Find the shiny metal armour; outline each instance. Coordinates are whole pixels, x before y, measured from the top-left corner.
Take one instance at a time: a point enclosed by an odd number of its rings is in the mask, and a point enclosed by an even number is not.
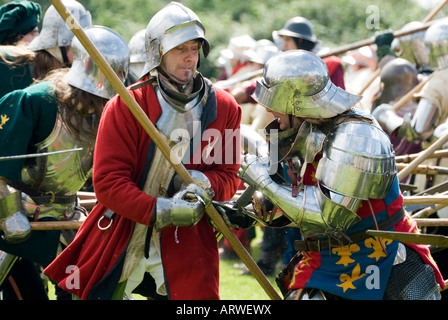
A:
[[[22,181],[38,191],[53,193],[58,196],[64,196],[75,195],[82,187],[85,184],[91,173],[93,161],[94,138],[90,141],[76,141],[66,125],[62,120],[61,116],[59,112],[52,132],[46,139],[37,145],[37,152],[52,152],[82,147],[82,151],[75,151],[64,153],[54,154],[42,157],[37,157],[33,164],[25,167],[22,172]],[[47,215],[55,216],[59,219],[65,214],[71,211],[75,203],[65,204],[60,204],[54,203],[50,206],[38,206],[27,195],[23,194],[23,204],[26,211],[30,214],[34,214],[37,208],[39,207],[39,217]]]
[[[328,69],[324,61],[313,53],[303,50],[290,50],[275,56],[268,60],[264,67],[263,78],[257,81],[256,88],[252,96],[260,104],[273,111],[285,114],[289,114],[299,117],[322,118],[330,118],[347,110],[362,98],[361,97],[350,93],[334,85],[330,80]]]
[[[108,99],[112,98],[116,93],[115,89],[101,70],[88,53],[77,37],[72,41],[73,63],[71,68],[64,78],[67,83],[77,88],[97,96]],[[128,45],[124,38],[112,29],[101,26],[92,26],[84,29],[85,33],[123,83],[127,76],[129,65],[129,50]]]
[[[396,101],[407,93],[419,83],[418,78],[418,72],[414,65],[407,60],[402,58],[396,58],[385,64],[381,71],[380,75],[381,81],[384,85],[379,100],[383,103],[389,103],[392,101]]]
[[[323,147],[323,156],[319,163],[316,173],[316,177],[321,185],[338,194],[367,200],[368,198],[379,199],[384,198],[388,193],[396,175],[395,162],[395,157],[392,144],[387,136],[381,129],[374,125],[366,122],[350,121],[338,125],[335,130],[328,134]]]
[[[424,40],[425,35],[426,31],[421,31],[399,38],[395,39],[392,45],[395,43],[402,52],[401,58],[405,59],[409,61],[414,64],[418,68],[424,68],[429,66],[429,61],[428,52],[425,45]],[[423,23],[419,21],[414,21],[405,25],[402,29],[403,31],[419,27],[423,25]]]
[[[190,40],[201,40],[204,57],[207,57],[210,50],[210,46],[208,42],[205,38],[205,29],[197,15],[187,7],[177,2],[171,2],[152,17],[147,26],[145,35],[146,63],[141,76],[145,75],[152,70],[160,65],[161,60],[164,54],[175,47]]]
[[[272,180],[268,173],[267,165],[263,165],[258,161],[250,161],[241,165],[240,178],[245,182],[259,190],[295,224],[300,228],[302,233],[307,237],[317,237],[324,236],[334,238],[339,236],[360,220],[356,213],[362,201],[371,198],[382,198],[386,196],[395,178],[396,173],[393,148],[387,136],[381,129],[370,123],[369,118],[352,117],[337,125],[322,138],[322,131],[317,128],[306,126],[308,130],[299,130],[295,141],[307,141],[307,143],[297,142],[287,157],[297,156],[305,162],[312,162],[315,155],[322,145],[323,158],[318,162],[315,176],[318,182],[316,186],[305,185],[300,188],[296,197],[292,196],[291,187],[279,185]],[[302,175],[302,169],[297,173]],[[320,137],[315,140],[313,136]]]
[[[38,37],[37,37],[29,44],[28,48],[33,51],[43,50],[58,47],[65,47],[71,45],[74,35],[71,30],[54,7],[55,6],[50,6],[45,13],[42,24],[42,29]],[[84,8],[82,4],[73,0],[63,0],[62,2],[67,9],[74,17],[78,22],[82,28],[84,28],[92,25],[90,12]]]
[[[427,30],[425,34],[424,42],[429,50],[429,62],[432,69],[447,67],[448,65],[448,19],[444,19],[431,25]]]

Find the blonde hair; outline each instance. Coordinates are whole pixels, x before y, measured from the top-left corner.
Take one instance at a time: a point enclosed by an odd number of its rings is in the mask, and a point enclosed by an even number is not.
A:
[[[19,44],[15,45],[0,45],[0,58],[5,64],[11,68],[22,67],[31,62],[33,66],[32,79],[43,79],[49,71],[65,67],[65,65],[45,50],[34,51],[30,50],[23,44]],[[26,71],[24,69],[24,76]]]

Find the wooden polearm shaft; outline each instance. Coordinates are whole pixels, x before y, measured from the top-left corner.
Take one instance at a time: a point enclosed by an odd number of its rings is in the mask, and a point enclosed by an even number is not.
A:
[[[430,195],[426,196],[404,196],[403,199],[403,203],[404,205],[417,204],[448,204],[448,195]]]
[[[414,153],[416,154],[411,154],[396,156],[395,159],[397,163],[410,163],[411,161],[416,159],[420,154],[421,153]],[[442,150],[437,150],[432,154],[429,156],[427,157],[430,158],[439,158],[448,157],[448,150],[444,149]]]
[[[84,221],[39,221],[35,222],[30,222],[31,229],[34,230],[76,230],[80,228],[83,222]],[[448,219],[436,218],[432,219],[432,218],[427,219],[425,218],[416,218],[412,220],[415,220],[419,226],[448,226]],[[2,226],[0,226],[0,230],[3,230]]]
[[[79,229],[83,222],[84,221],[34,221],[29,223],[31,227],[32,230],[75,230]],[[3,226],[0,225],[0,230],[3,230]]]
[[[327,57],[333,55],[337,55],[366,46],[370,45],[375,44],[375,36],[370,38],[366,39],[350,44],[344,45],[334,49],[328,51],[323,54],[318,55],[322,58]],[[434,20],[436,21],[431,21],[423,23],[422,25],[417,27],[411,28],[404,30],[400,30],[393,32],[394,38],[398,38],[406,36],[412,34],[427,30],[434,22],[439,20]],[[445,3],[448,1],[444,1],[444,5]]]
[[[435,17],[448,2],[448,0],[443,0],[440,4],[433,9],[422,21],[422,23],[427,25],[421,25],[422,29],[416,28],[410,33],[406,33],[405,30],[398,31],[394,34],[394,38],[406,36],[412,33],[417,33],[426,30],[431,25],[430,21]],[[366,84],[357,93],[358,95],[362,95],[372,83],[376,81],[376,80],[380,74],[380,69],[378,68],[371,76]],[[375,42],[375,38],[371,38],[369,44],[361,43],[356,44],[361,46],[348,50],[353,50],[361,47],[365,45],[370,45]],[[395,108],[397,110],[403,106],[407,102],[403,99],[399,104],[397,103]],[[408,29],[409,32],[413,29]],[[333,54],[337,54],[334,51]],[[405,97],[408,98],[410,97]]]
[[[113,70],[101,54],[87,36],[77,20],[68,11],[60,0],[49,0],[53,5],[83,46],[125,103],[136,119],[140,123],[151,139],[170,163],[185,184],[194,183],[193,179],[182,163],[176,163],[171,160],[171,150],[160,134],[136,101],[129,92]],[[206,212],[217,228],[228,241],[231,246],[270,298],[281,301],[281,297],[249,254],[235,235],[230,229],[216,210],[212,204],[206,207]]]
[[[425,160],[431,156],[434,152],[442,147],[444,143],[448,142],[448,132],[447,132],[429,147],[423,151],[419,153],[418,157],[415,158],[408,166],[398,173],[398,177],[399,181],[400,181],[408,175],[420,164]]]
[[[426,218],[430,216],[440,210],[448,206],[448,204],[437,204],[433,207],[429,207],[422,209],[419,211],[411,215],[411,218],[415,219],[420,218]]]
[[[437,166],[423,165],[419,165],[410,173],[415,174],[420,174],[431,175],[444,174],[444,175],[448,174],[448,168],[446,167]],[[399,171],[403,170],[409,165],[402,163],[398,163],[399,164],[396,164],[398,172]]]
[[[420,227],[428,227],[433,226],[431,227],[438,226],[448,226],[448,219],[444,218],[427,218],[429,219],[421,218],[416,218],[418,219],[413,219],[417,224]]]

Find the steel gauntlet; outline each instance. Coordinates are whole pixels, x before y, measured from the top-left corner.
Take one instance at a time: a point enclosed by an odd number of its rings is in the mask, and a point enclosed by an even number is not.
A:
[[[168,226],[191,227],[197,224],[202,218],[206,208],[212,200],[205,190],[194,184],[189,184],[186,188],[178,192],[170,199],[161,197],[157,198],[155,211],[156,215],[156,219],[154,226],[158,231]]]
[[[22,201],[21,192],[17,191],[0,199],[0,221],[4,234],[4,238],[6,242],[11,243],[17,243],[22,242],[28,239],[31,234],[31,227],[29,223],[28,219],[22,207]]]

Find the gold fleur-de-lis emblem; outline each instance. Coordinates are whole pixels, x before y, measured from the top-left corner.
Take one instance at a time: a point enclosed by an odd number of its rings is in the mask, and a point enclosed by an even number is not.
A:
[[[359,263],[354,267],[354,268],[351,275],[345,274],[341,274],[339,278],[341,282],[341,284],[337,284],[337,286],[342,287],[344,292],[348,289],[356,289],[356,288],[353,284],[353,282],[359,279],[360,279],[366,275],[365,273],[361,273],[361,271]]]
[[[0,124],[0,129],[3,129],[3,125],[8,121],[11,119],[6,115],[1,115]]]

